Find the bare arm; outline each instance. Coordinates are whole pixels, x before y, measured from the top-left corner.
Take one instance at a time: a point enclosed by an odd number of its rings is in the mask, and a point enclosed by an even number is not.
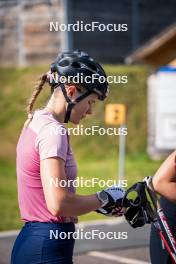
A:
[[[53,215],[57,216],[61,215],[62,216],[77,216],[88,213],[97,209],[100,208],[101,204],[97,198],[95,194],[86,196],[77,195],[68,191],[67,187],[56,186],[53,183],[57,178],[58,184],[61,179],[66,181],[65,168],[65,162],[59,158],[51,158],[45,159],[41,161],[40,170],[42,182],[45,198],[47,205],[48,209]]]
[[[152,181],[155,191],[169,200],[176,203],[176,160],[176,151],[174,151],[162,164],[154,176]]]

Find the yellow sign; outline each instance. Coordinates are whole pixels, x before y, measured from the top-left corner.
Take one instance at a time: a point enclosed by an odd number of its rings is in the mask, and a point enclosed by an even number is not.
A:
[[[120,125],[125,124],[126,114],[126,106],[123,104],[108,104],[106,105],[105,114],[105,120],[106,124],[113,125]]]

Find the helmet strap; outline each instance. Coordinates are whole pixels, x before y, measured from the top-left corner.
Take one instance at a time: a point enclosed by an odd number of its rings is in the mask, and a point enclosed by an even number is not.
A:
[[[64,123],[68,123],[69,120],[71,115],[71,112],[75,104],[74,102],[69,102],[67,107],[65,116]]]
[[[68,123],[68,122],[70,118],[71,112],[73,108],[76,104],[77,103],[81,101],[93,92],[89,91],[88,91],[77,98],[73,101],[71,101],[67,94],[65,87],[63,83],[60,83],[59,86],[60,86],[66,101],[68,104],[66,109],[66,113],[64,121],[64,123]]]

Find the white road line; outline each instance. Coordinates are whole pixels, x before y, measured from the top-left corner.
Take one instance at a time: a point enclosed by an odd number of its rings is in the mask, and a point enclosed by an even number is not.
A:
[[[96,251],[92,251],[87,254],[90,256],[96,257],[100,258],[110,260],[121,263],[126,264],[150,264],[149,262],[141,261],[135,259],[127,258],[116,255],[114,255],[106,253]]]
[[[4,231],[0,232],[0,238],[4,238],[13,236],[17,236],[19,234],[20,230],[12,230],[10,231]]]
[[[117,217],[116,219],[114,218],[115,219],[110,219],[96,220],[86,221],[80,222],[77,224],[78,228],[90,227],[93,226],[104,225],[108,226],[117,225],[125,222],[124,218],[122,217]]]

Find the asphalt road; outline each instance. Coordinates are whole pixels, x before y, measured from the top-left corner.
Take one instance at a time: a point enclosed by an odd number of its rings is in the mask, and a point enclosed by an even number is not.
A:
[[[78,255],[74,255],[74,264],[83,264],[81,263],[88,264],[137,264],[148,264],[150,263],[149,252],[148,247],[137,247],[139,248],[134,248],[118,250],[108,251],[93,251]]]
[[[116,233],[116,239],[101,239],[97,236],[92,239],[76,239],[75,248],[75,253],[74,258],[76,264],[87,263],[92,264],[102,263],[100,264],[109,263],[117,263],[142,264],[149,263],[148,247],[149,243],[149,226],[137,229],[133,229],[125,222],[121,220],[116,221],[112,221],[87,224],[80,224],[78,227],[79,231],[81,230],[84,234],[87,232],[92,232],[92,230],[96,230],[96,235],[103,231],[105,235],[109,232]],[[10,256],[14,241],[17,235],[18,231],[14,232],[2,233],[0,235],[0,264],[10,264]],[[127,232],[127,239],[122,239],[122,232]],[[139,262],[136,261],[139,260]]]

